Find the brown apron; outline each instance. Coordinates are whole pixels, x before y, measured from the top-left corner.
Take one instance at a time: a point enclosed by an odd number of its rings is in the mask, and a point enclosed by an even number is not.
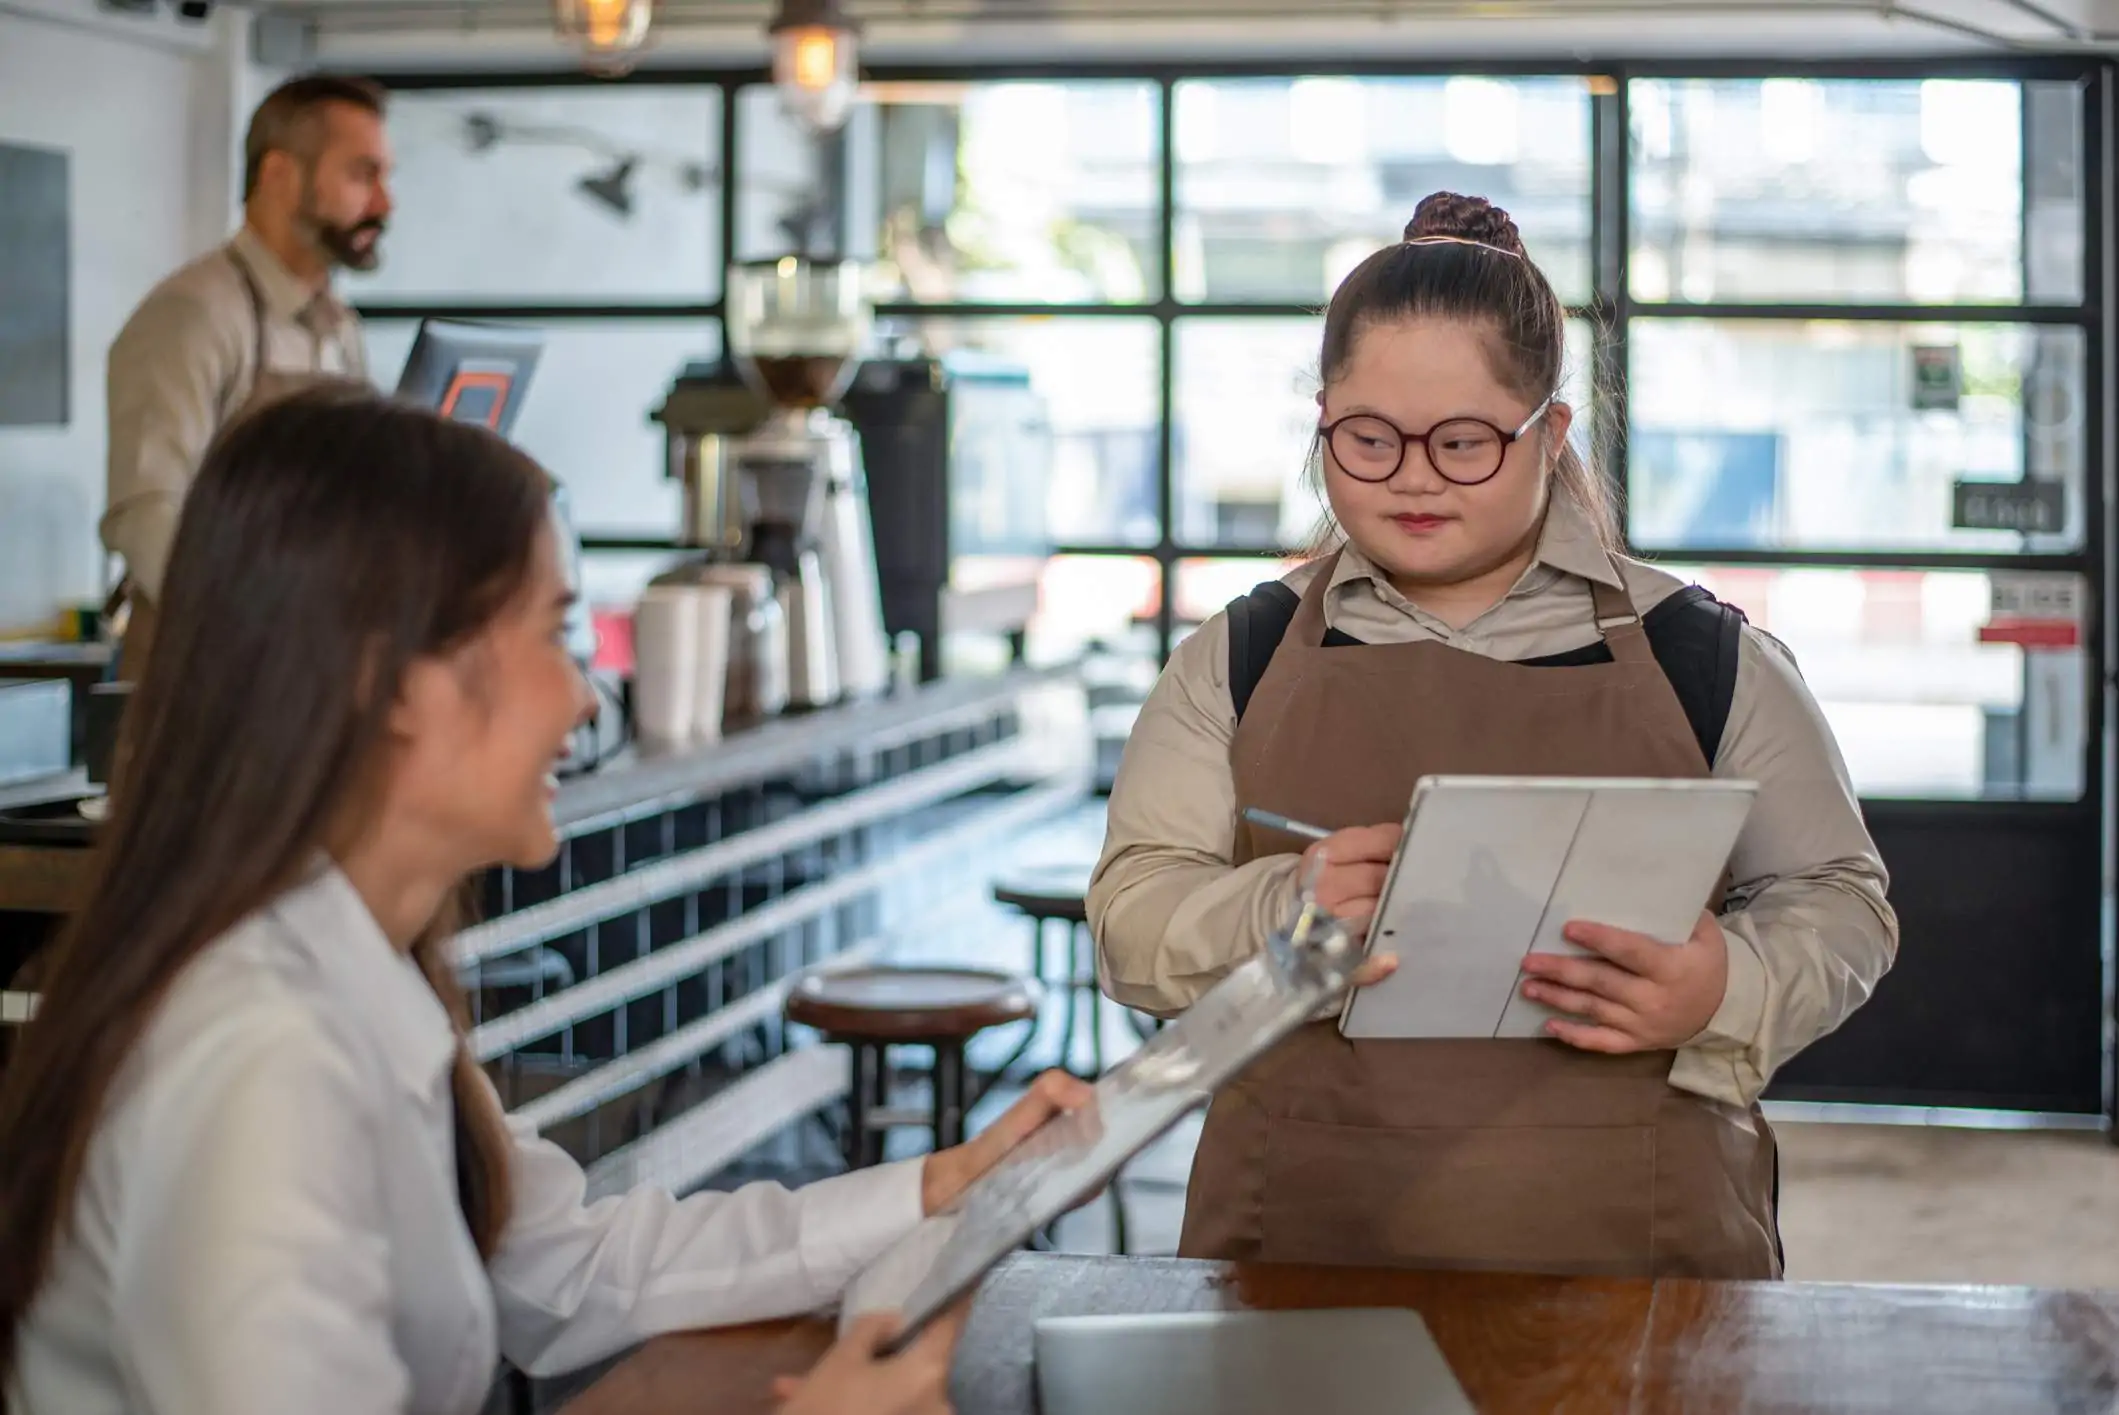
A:
[[[1780,1276],[1773,1135],[1756,1107],[1741,1113],[1669,1087],[1672,1051],[1612,1058],[1548,1040],[1347,1040],[1326,1022],[1305,1027],[1262,1058],[1213,1099],[1190,1177],[1180,1253],[1188,1257],[1297,1263],[1755,1279]],[[1564,668],[1501,662],[1435,642],[1323,647],[1329,562],[1314,579],[1237,728],[1230,752],[1238,801],[1335,828],[1400,821],[1416,780],[1429,773],[1700,778],[1709,772],[1687,718],[1624,591],[1594,584],[1595,613],[1613,662]],[[1236,863],[1295,844],[1240,823]]]
[[[268,364],[267,310],[263,290],[248,263],[232,249],[226,255],[241,279],[253,317],[254,336],[251,389],[230,423],[258,408],[329,377],[309,371],[272,370]],[[123,605],[124,619],[115,675],[120,681],[137,682],[144,667],[157,618],[153,602],[129,576],[122,580],[105,609],[107,613]]]

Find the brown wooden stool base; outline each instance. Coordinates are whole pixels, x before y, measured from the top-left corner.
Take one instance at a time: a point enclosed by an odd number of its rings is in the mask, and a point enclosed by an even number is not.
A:
[[[882,1162],[885,1132],[899,1124],[922,1122],[916,1117],[900,1117],[887,1110],[888,1050],[892,1045],[919,1045],[933,1049],[933,1110],[923,1121],[930,1127],[936,1151],[961,1144],[970,1100],[964,1049],[971,1039],[989,1028],[1036,1018],[1042,992],[1036,981],[1008,973],[967,968],[882,966],[806,976],[791,991],[785,1008],[788,1020],[815,1029],[853,1049],[853,1079],[846,1149],[849,1168],[865,1168]]]

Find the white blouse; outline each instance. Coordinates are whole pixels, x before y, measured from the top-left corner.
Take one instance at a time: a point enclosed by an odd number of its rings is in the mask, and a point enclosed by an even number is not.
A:
[[[681,1200],[645,1189],[585,1206],[583,1172],[563,1151],[519,1128],[512,1155],[515,1213],[491,1266],[482,1266],[458,1207],[449,1091],[454,1030],[414,964],[389,943],[343,874],[328,868],[210,946],[175,983],[107,1100],[55,1266],[20,1331],[8,1409],[25,1415],[471,1415],[482,1407],[500,1351],[533,1375],[576,1369],[661,1332],[789,1316],[831,1304],[858,1270],[921,1219],[920,1161],[875,1168],[791,1191],[767,1183]]]

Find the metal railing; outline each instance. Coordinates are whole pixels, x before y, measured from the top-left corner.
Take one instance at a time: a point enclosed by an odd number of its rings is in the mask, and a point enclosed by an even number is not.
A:
[[[515,1121],[560,1142],[589,1168],[593,1193],[646,1181],[689,1189],[846,1096],[847,1066],[839,1049],[789,1037],[780,1017],[788,991],[806,973],[858,966],[887,956],[908,928],[931,928],[939,894],[977,898],[981,882],[956,865],[1078,806],[1091,785],[1091,747],[1080,686],[1070,675],[1024,672],[996,681],[936,685],[900,700],[783,722],[695,758],[667,759],[584,781],[559,803],[570,855],[544,876],[496,879],[491,896],[527,901],[461,934],[455,954],[475,1008],[469,1045],[494,1074]]]

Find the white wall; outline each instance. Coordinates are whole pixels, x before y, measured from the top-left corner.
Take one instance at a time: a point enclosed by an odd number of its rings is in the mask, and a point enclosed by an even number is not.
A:
[[[0,428],[0,634],[39,627],[63,604],[100,599],[104,564],[95,532],[103,501],[105,437],[103,371],[106,348],[136,303],[161,276],[226,234],[235,202],[234,137],[247,38],[241,21],[227,15],[210,25],[184,27],[164,14],[151,19],[98,14],[86,0],[0,0],[0,140],[69,152],[72,200],[71,419],[61,428]]]

